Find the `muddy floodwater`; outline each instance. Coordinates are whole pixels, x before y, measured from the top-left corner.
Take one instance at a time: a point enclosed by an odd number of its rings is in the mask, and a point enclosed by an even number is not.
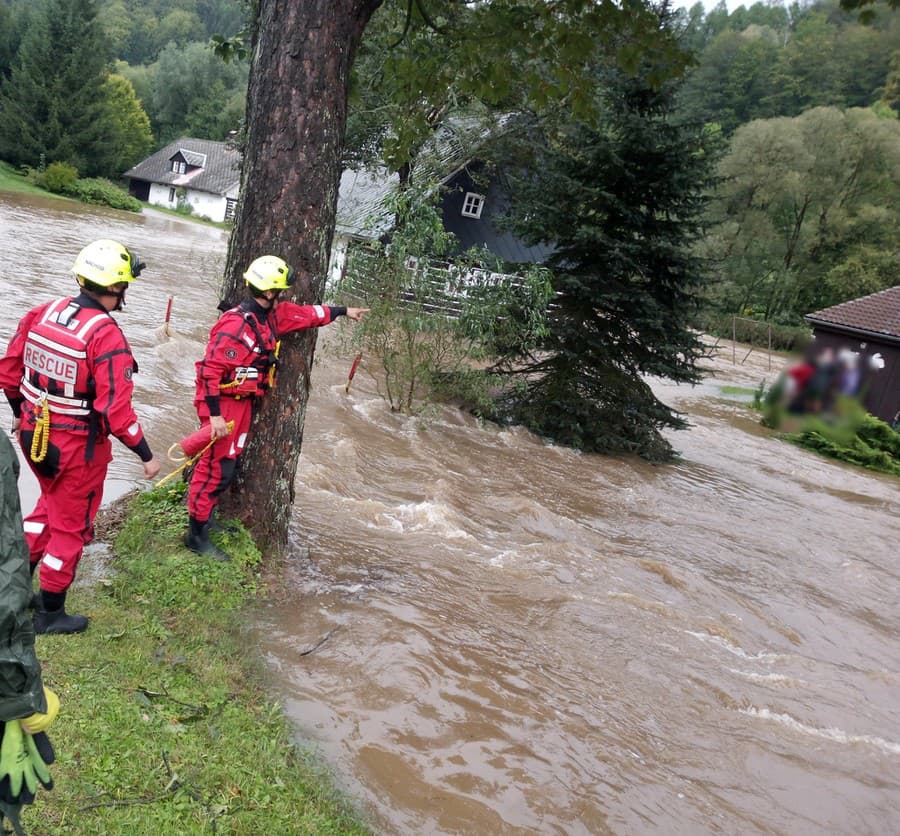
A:
[[[637,460],[586,455],[545,444],[523,430],[484,425],[458,410],[444,407],[426,421],[392,413],[377,394],[368,357],[345,392],[351,358],[338,354],[334,337],[345,321],[321,332],[300,462],[286,595],[261,603],[252,637],[300,740],[318,752],[377,833],[397,834],[897,834],[900,824],[900,480],[835,463],[781,442],[747,409],[748,393],[784,368],[784,358],[720,345],[703,384],[692,387],[653,383],[661,398],[684,412],[692,427],[670,436],[682,459],[658,468]],[[227,243],[226,233],[153,213],[136,216],[37,198],[0,194],[0,277],[9,310],[0,327],[3,346],[26,308],[74,287],[66,274],[80,246],[97,237],[117,237],[147,260],[148,268],[128,292],[128,307],[118,317],[140,361],[136,399],[152,445],[159,454],[195,426],[191,405],[193,368],[212,320]],[[107,500],[142,482],[140,463],[118,444],[107,487]],[[34,485],[22,478],[25,510],[34,503]],[[162,324],[170,295],[174,300],[168,333]]]

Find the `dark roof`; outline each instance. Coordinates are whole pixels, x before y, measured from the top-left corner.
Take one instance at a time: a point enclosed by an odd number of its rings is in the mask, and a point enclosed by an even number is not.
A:
[[[872,334],[877,334],[900,339],[900,284],[891,288],[830,307],[807,315],[805,320],[814,325],[829,325],[839,329]]]
[[[206,163],[207,155],[203,153],[197,152],[182,148],[179,148],[178,154],[179,152],[187,164],[196,167],[205,167]]]
[[[180,138],[124,173],[125,177],[174,186],[185,186],[213,194],[224,195],[239,185],[240,177],[240,152],[224,142],[189,138]],[[171,159],[179,154],[189,166],[203,166],[198,168],[190,168],[184,175],[171,171]]]

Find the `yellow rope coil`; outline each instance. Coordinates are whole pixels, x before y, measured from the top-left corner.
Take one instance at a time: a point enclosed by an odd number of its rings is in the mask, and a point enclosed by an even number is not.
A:
[[[35,463],[43,462],[46,457],[49,448],[50,428],[50,410],[43,398],[37,405],[34,431],[30,451],[30,458]]]
[[[196,462],[215,442],[211,440],[206,446],[192,457],[188,458],[184,456],[177,457],[172,453],[181,447],[179,443],[172,444],[167,452],[168,459],[175,463],[181,462],[180,466],[175,470],[156,483],[157,488],[167,483],[188,467]],[[229,420],[226,425],[229,435],[233,432],[235,424],[234,420]]]

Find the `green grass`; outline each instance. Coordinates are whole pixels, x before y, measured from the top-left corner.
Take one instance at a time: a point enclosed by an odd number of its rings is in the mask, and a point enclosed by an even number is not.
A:
[[[260,556],[246,532],[224,535],[218,544],[234,555],[232,562],[216,562],[190,553],[180,544],[186,525],[183,484],[142,493],[121,509],[110,579],[70,593],[68,609],[90,615],[91,625],[83,635],[36,637],[45,683],[59,694],[62,708],[49,733],[58,757],[51,769],[56,785],[52,791],[40,791],[34,805],[23,809],[22,820],[26,831],[33,834],[240,834],[361,834],[368,832],[313,757],[292,743],[291,728],[265,685],[261,659],[242,629],[245,609],[259,589]]]
[[[68,200],[71,199],[58,195],[54,195],[38,187],[30,182],[12,166],[7,163],[0,161],[0,191],[18,192]]]

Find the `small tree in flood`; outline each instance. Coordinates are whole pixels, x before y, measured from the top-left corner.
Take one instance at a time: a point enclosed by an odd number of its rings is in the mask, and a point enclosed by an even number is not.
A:
[[[705,188],[712,178],[708,142],[700,127],[681,126],[672,119],[675,85],[656,86],[648,77],[656,69],[650,61],[636,77],[609,67],[598,78],[598,98],[605,117],[599,128],[578,120],[537,120],[519,135],[515,150],[526,160],[512,180],[511,218],[515,229],[529,244],[547,243],[555,249],[546,264],[554,271],[555,298],[549,321],[549,335],[537,352],[508,351],[500,368],[520,383],[505,392],[497,407],[511,419],[554,441],[590,452],[635,453],[655,462],[670,459],[674,451],[660,430],[685,426],[683,419],[654,395],[644,376],[651,375],[689,383],[700,379],[695,364],[703,349],[697,334],[690,328],[704,282],[704,265],[689,246],[700,233]]]
[[[502,275],[490,254],[474,252],[454,257],[455,237],[443,228],[436,189],[425,195],[406,188],[388,206],[398,225],[389,243],[372,243],[352,250],[339,292],[372,310],[354,331],[352,339],[370,360],[364,367],[371,372],[381,394],[395,411],[413,413],[430,401],[451,398],[461,399],[480,412],[491,412],[490,390],[500,382],[482,367],[497,357],[501,346],[535,344],[541,336],[551,289],[548,272],[534,266],[520,276]]]

